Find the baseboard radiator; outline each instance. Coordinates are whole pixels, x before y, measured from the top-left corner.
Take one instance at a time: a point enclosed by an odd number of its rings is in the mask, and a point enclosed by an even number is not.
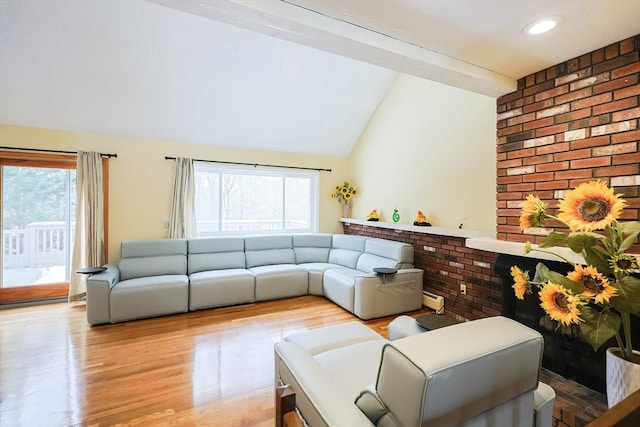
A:
[[[444,314],[444,297],[423,290],[423,304],[424,306],[433,310],[438,314]]]

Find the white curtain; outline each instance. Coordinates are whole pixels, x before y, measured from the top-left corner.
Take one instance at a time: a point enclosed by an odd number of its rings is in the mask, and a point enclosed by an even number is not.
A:
[[[196,236],[195,203],[195,181],[193,160],[188,158],[176,158],[175,163],[176,164],[174,185],[169,230],[169,238],[188,238]]]
[[[75,231],[71,269],[72,273],[69,288],[69,301],[79,300],[86,295],[86,276],[74,272],[80,268],[102,266],[104,262],[104,255],[103,178],[102,159],[100,153],[78,151],[77,156]]]

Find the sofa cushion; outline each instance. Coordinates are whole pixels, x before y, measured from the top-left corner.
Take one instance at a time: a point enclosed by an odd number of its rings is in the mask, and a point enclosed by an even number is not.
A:
[[[358,259],[364,251],[365,247],[365,243],[368,238],[363,236],[345,235],[333,235],[332,244],[332,248],[329,253],[329,262],[351,268],[356,268]]]
[[[217,237],[213,238],[206,238],[192,239],[188,240],[188,274],[196,273],[201,271],[227,269],[242,269],[246,268],[245,254],[244,249],[244,239],[240,237]]]
[[[364,273],[353,269],[340,268],[338,269],[329,269],[325,271],[323,284],[325,297],[352,313],[354,310],[355,277]]]
[[[327,269],[336,268],[348,268],[335,264],[328,263],[322,262],[318,262],[316,263],[303,263],[299,265],[305,268],[308,272],[309,290],[309,294],[314,295],[324,296],[324,288],[323,284],[324,280],[324,273]]]
[[[282,264],[295,264],[295,255],[292,246],[292,235],[266,235],[264,236],[251,236],[245,237],[245,246],[246,266],[249,268],[260,266]]]
[[[297,264],[308,263],[324,263],[328,262],[329,252],[332,242],[332,234],[293,234],[293,247]]]
[[[121,243],[121,259],[118,265],[120,272],[120,280],[125,280],[144,277],[167,275],[185,275],[187,272],[187,243],[185,239],[155,239],[151,240],[127,241]]]
[[[365,252],[371,254],[393,259],[402,264],[406,264],[410,266],[413,264],[414,256],[414,249],[412,245],[405,243],[376,238],[369,238],[365,244]],[[402,267],[406,269],[411,267]]]
[[[362,342],[376,340],[384,340],[381,336],[371,329],[359,322],[353,321],[304,331],[285,336],[284,341],[294,343],[305,350],[309,354],[314,356],[324,352]]]
[[[167,255],[187,255],[187,243],[185,239],[150,239],[148,240],[135,240],[123,241],[121,244],[121,258],[130,258],[156,256]]]
[[[304,295],[308,294],[308,274],[306,268],[293,264],[281,264],[277,265],[267,265],[254,267],[249,269],[255,276],[255,301],[261,301],[270,300],[288,297]]]
[[[109,295],[110,319],[111,323],[170,314],[188,312],[188,277],[184,275],[166,275],[160,276],[144,277],[121,281],[113,286]]]
[[[378,340],[370,340],[324,352],[314,356],[314,360],[318,363],[325,372],[328,378],[337,384],[348,395],[351,402],[355,402],[356,398],[365,387],[374,382],[377,376],[380,360],[379,356],[386,341],[382,337]]]
[[[207,308],[220,307],[253,302],[255,297],[255,276],[249,270],[243,269],[225,269],[221,270],[204,271],[189,275],[190,285],[190,300],[189,304],[190,310],[195,310]]]

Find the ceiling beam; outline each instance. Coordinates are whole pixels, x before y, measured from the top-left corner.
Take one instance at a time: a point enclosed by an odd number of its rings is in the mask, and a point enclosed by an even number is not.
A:
[[[496,98],[516,90],[517,82],[509,77],[495,72],[386,35],[357,26],[284,1],[276,0],[148,0],[158,4],[253,31],[322,50],[455,87]]]

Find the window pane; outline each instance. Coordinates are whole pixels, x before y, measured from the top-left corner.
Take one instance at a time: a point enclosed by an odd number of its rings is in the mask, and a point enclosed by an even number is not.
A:
[[[288,230],[309,232],[316,231],[316,222],[317,191],[316,186],[317,172],[303,172],[287,170],[277,170],[265,168],[224,166],[204,163],[196,163],[195,168],[196,194],[196,215],[198,236],[208,236],[221,233],[230,234],[244,234],[248,232],[275,232]]]
[[[255,231],[282,230],[283,204],[282,177],[277,176],[224,174],[222,178],[222,231]]]
[[[3,287],[65,282],[69,276],[69,267],[73,233],[73,217],[75,213],[75,170],[47,168],[3,166],[3,177],[2,219],[3,227]]]
[[[292,177],[285,178],[285,230],[306,229],[311,229],[311,183],[308,178]]]
[[[195,177],[196,194],[195,195],[195,205],[197,224],[197,231],[200,236],[209,236],[213,235],[220,230],[219,224],[220,204],[220,188],[219,184],[220,174],[217,172],[209,170],[196,170]]]

